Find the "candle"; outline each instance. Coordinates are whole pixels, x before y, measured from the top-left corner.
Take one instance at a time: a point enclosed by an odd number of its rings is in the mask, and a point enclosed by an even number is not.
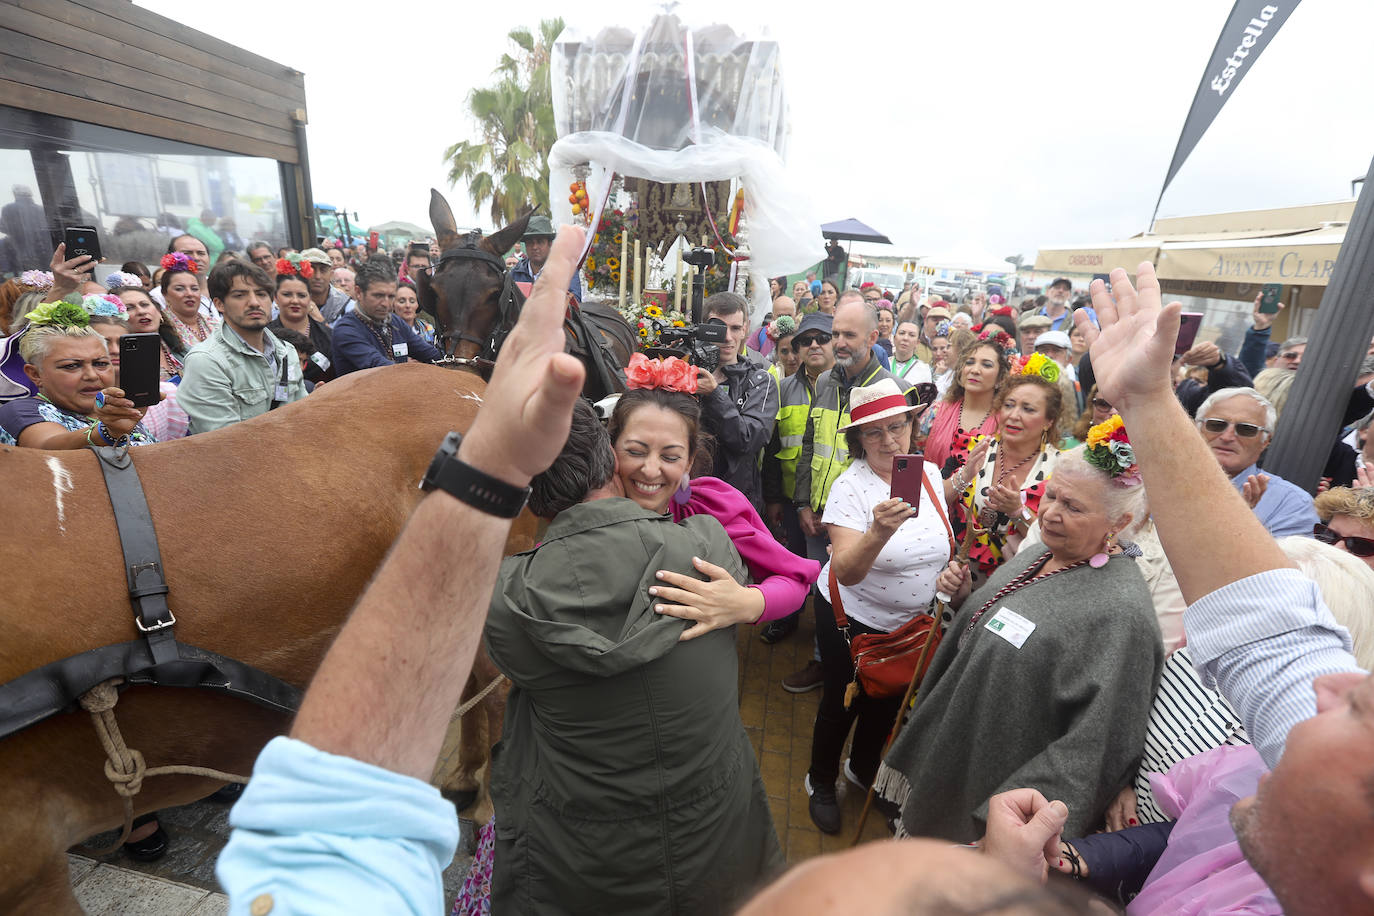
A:
[[[676,265],[676,281],[674,285],[674,307],[676,312],[681,313],[682,309],[682,288],[684,275],[683,266],[683,262],[679,254]]]
[[[633,293],[633,301],[637,304],[641,303],[642,298],[640,294],[642,289],[641,276],[641,267],[640,240],[636,239],[634,243],[634,277],[632,289]]]
[[[622,244],[619,262],[620,279],[619,290],[619,307],[623,309],[625,306],[626,294],[626,280],[629,267],[626,259],[628,242],[628,232],[622,229]]]
[[[687,286],[686,290],[687,302],[687,308],[692,314],[688,315],[689,321],[695,321],[693,290],[695,271],[695,267],[692,267],[687,270]]]

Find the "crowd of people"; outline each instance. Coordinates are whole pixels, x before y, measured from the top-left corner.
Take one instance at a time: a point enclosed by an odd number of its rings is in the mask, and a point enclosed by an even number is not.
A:
[[[840,779],[873,793],[894,834],[979,847],[994,863],[982,882],[944,886],[951,900],[980,901],[992,886],[1025,894],[1036,912],[1078,912],[1084,900],[1053,885],[1074,880],[1133,912],[1170,913],[1201,905],[1352,912],[1374,896],[1368,865],[1311,837],[1313,806],[1344,823],[1365,858],[1374,826],[1366,792],[1372,756],[1336,762],[1353,796],[1306,797],[1333,748],[1360,741],[1374,647],[1374,442],[1374,343],[1354,387],[1318,493],[1307,493],[1263,465],[1307,341],[1269,342],[1273,317],[1258,308],[1237,354],[1203,341],[1174,356],[1177,308],[1162,309],[1151,271],[1075,299],[1067,278],[1014,307],[996,293],[953,305],[921,293],[839,288],[833,277],[772,281],[772,310],[752,333],[747,299],[727,291],[706,297],[702,314],[725,328],[716,368],[633,355],[622,394],[604,424],[584,400],[555,326],[574,286],[573,242],[536,218],[512,269],[538,285],[500,357],[477,425],[457,457],[513,487],[529,486],[529,509],[550,523],[537,548],[497,566],[500,526],[474,507],[426,500],[402,539],[462,531],[468,588],[442,598],[461,607],[512,684],[505,729],[490,770],[494,812],[454,912],[726,912],[779,876],[784,865],[757,762],[740,720],[734,626],[754,626],[765,644],[793,638],[805,612],[815,620],[812,659],[778,686],[793,693],[821,690],[803,786],[818,830],[841,832]],[[57,251],[0,287],[0,443],[41,450],[140,445],[210,432],[300,400],[347,373],[442,356],[415,283],[437,262],[426,244],[392,255],[333,247],[273,251],[261,242],[213,254],[198,235],[179,234],[156,266],[130,262],[96,283],[93,260]],[[289,739],[270,744],[233,817],[237,831],[219,867],[231,894],[343,894],[434,909],[432,874],[457,837],[429,811],[423,758],[402,767],[356,754],[325,689],[312,690]],[[430,834],[392,845],[338,844],[333,862],[292,869],[342,827],[326,813],[286,827],[268,807],[335,775],[337,801],[354,791],[396,800],[387,828],[404,838],[412,814]],[[929,650],[913,703],[864,679],[854,653],[920,624]],[[809,883],[841,888],[867,861],[838,859],[781,879],[749,905],[756,912],[806,911]],[[162,400],[137,408],[120,386],[120,339],[131,332],[157,336]],[[370,611],[389,621],[385,566],[325,664],[349,665],[349,630]],[[166,833],[150,818],[131,837],[130,854],[153,857],[166,848]],[[415,673],[451,691],[465,660]],[[896,468],[914,454],[916,476],[899,494]],[[1306,871],[1281,861],[1299,838],[1305,845]],[[1246,801],[1269,770],[1264,807]],[[402,699],[381,690],[375,713]]]

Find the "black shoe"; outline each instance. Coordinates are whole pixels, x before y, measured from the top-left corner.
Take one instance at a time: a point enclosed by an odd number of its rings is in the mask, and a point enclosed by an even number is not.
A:
[[[138,862],[149,863],[159,860],[166,854],[169,846],[169,836],[163,827],[159,824],[157,830],[152,834],[140,840],[123,843],[123,849],[128,856]],[[134,827],[143,826],[156,821],[156,813],[137,817],[133,822]]]
[[[230,783],[225,785],[210,795],[206,800],[217,803],[232,804],[236,803],[242,794],[246,785],[238,783]]]
[[[813,786],[809,773],[805,778],[804,784],[809,797],[809,811],[812,821],[822,832],[833,835],[841,831],[841,813],[833,785],[817,787]]]
[[[790,636],[797,630],[799,625],[796,615],[787,617],[772,621],[761,627],[760,636],[761,641],[767,644],[775,644]]]

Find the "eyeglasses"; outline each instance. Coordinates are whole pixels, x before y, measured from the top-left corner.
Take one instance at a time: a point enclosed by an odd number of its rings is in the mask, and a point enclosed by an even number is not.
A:
[[[1296,359],[1303,355],[1301,351],[1289,351],[1280,353],[1279,357],[1286,360],[1291,360]]]
[[[828,335],[818,335],[802,338],[793,338],[793,349],[806,349],[813,345],[823,345],[829,342],[832,338]]]
[[[1315,539],[1329,545],[1336,545],[1344,542],[1345,549],[1354,556],[1364,558],[1374,556],[1374,539],[1356,536],[1341,536],[1326,525],[1318,523],[1313,526],[1313,535]]]
[[[860,439],[866,443],[874,443],[882,441],[887,435],[898,439],[910,426],[910,417],[905,415],[901,421],[884,427],[868,428],[860,430]]]
[[[1233,426],[1237,436],[1241,438],[1253,438],[1262,433],[1268,434],[1270,430],[1268,428],[1249,423],[1238,422],[1234,423],[1220,418],[1210,417],[1202,420],[1202,426],[1205,431],[1214,435],[1220,435]]]
[[[1091,401],[1092,406],[1097,410],[1106,411],[1110,411],[1114,410],[1113,405],[1104,399],[1095,396]]]

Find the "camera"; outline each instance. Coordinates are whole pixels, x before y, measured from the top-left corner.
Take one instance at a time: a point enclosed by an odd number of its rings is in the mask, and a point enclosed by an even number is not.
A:
[[[716,253],[714,249],[706,247],[695,247],[686,252],[682,256],[682,260],[696,268],[710,267],[715,264],[716,258]]]
[[[698,325],[682,327],[666,327],[659,331],[658,344],[649,351],[648,356],[661,358],[676,356],[695,366],[712,372],[719,366],[720,358],[719,344],[726,341],[728,333],[725,324],[718,319],[714,318]]]

